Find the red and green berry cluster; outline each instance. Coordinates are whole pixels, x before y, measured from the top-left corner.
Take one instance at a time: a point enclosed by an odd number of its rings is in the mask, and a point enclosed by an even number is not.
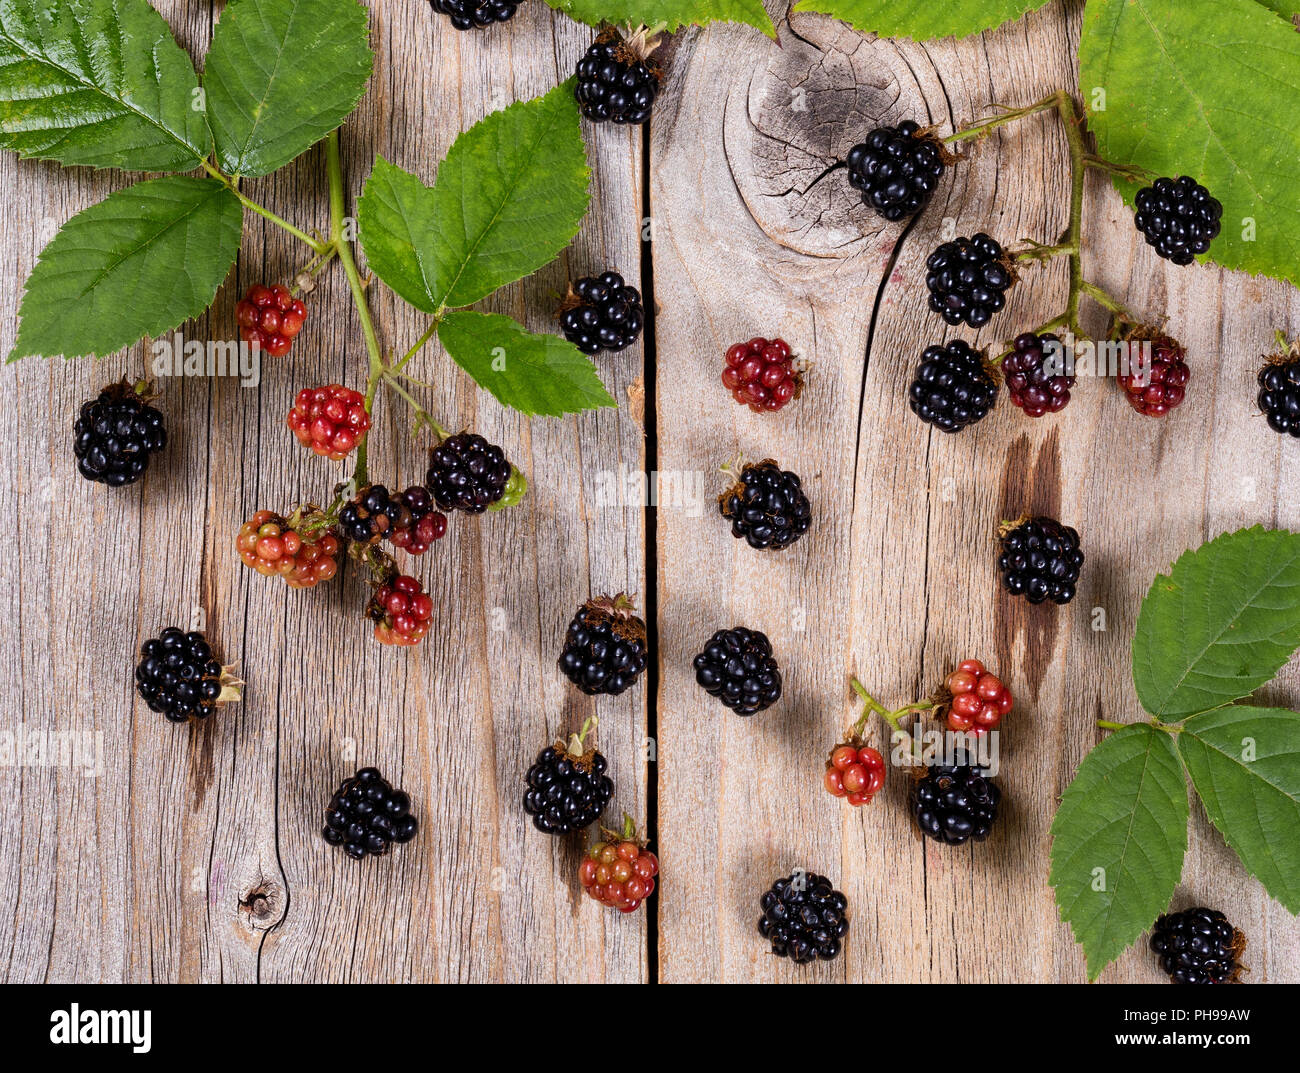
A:
[[[365,398],[360,392],[335,384],[304,389],[297,395],[294,406],[287,417],[287,425],[302,445],[331,460],[340,461],[353,451],[371,425],[371,418],[365,407]]]
[[[754,412],[778,411],[801,394],[803,385],[802,374],[788,344],[780,338],[770,340],[756,336],[745,343],[737,343],[727,350],[721,380],[738,403],[749,406]]]
[[[1010,690],[978,660],[968,659],[958,664],[957,669],[947,676],[945,686],[952,696],[946,718],[949,729],[958,732],[972,731],[981,733],[997,727],[1003,716],[1011,711],[1013,702]]]
[[[579,866],[579,877],[581,884],[588,895],[603,904],[625,913],[634,912],[654,890],[658,866],[658,858],[633,838],[619,841],[598,842],[590,850]]]
[[[846,798],[850,804],[856,807],[868,804],[884,785],[886,772],[885,763],[881,752],[854,739],[837,745],[832,751],[826,764],[824,783],[826,790],[835,797]]]
[[[291,588],[309,588],[334,577],[338,569],[339,538],[328,528],[307,534],[300,533],[283,518],[272,511],[262,510],[254,514],[239,530],[236,545],[241,561],[264,576],[281,576]]]
[[[375,637],[381,644],[408,647],[416,645],[427,635],[433,610],[433,602],[418,579],[405,575],[397,575],[377,589],[368,608],[368,615],[376,622]]]
[[[278,357],[288,353],[296,336],[302,331],[307,315],[307,307],[300,299],[296,299],[286,287],[280,285],[266,286],[258,283],[250,288],[243,299],[236,306],[236,316],[242,339],[252,347]]]

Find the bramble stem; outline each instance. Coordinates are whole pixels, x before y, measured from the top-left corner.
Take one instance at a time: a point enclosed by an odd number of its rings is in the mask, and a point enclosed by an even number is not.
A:
[[[339,132],[336,128],[329,136],[327,147],[327,162],[329,183],[331,239],[337,248],[361,323],[369,358],[369,367],[364,406],[367,413],[372,412],[375,394],[385,368],[382,353],[351,246],[344,237],[344,224],[346,208],[339,145]],[[368,482],[367,452],[368,432],[359,439],[353,482],[358,489]]]
[[[899,721],[904,715],[921,711],[931,710],[936,706],[933,701],[921,701],[906,705],[894,711],[888,710],[871,696],[856,677],[851,677],[851,686],[865,702],[866,710],[854,726],[854,732],[860,734],[872,712],[880,715],[897,732],[906,734],[899,725]]]
[[[208,175],[218,180],[229,189],[245,208],[266,219],[296,237],[307,245],[318,255],[324,254],[329,244],[314,239],[303,231],[243,194],[234,181],[205,159],[203,166]]]
[[[437,331],[441,319],[436,317],[427,329],[412,347],[407,351],[405,355],[392,366],[392,371],[398,372],[427,344]]]
[[[1087,295],[1104,308],[1131,323],[1137,323],[1138,317],[1102,288],[1084,279],[1081,284],[1082,293]]]
[[[1067,232],[1056,245],[1034,245],[1014,256],[1017,262],[1045,262],[1062,254],[1068,258],[1069,287],[1065,311],[1038,330],[1039,333],[1058,327],[1065,327],[1076,337],[1085,338],[1079,319],[1081,298],[1085,294],[1111,312],[1135,321],[1136,317],[1102,288],[1084,280],[1082,270],[1082,213],[1086,170],[1092,166],[1135,181],[1148,176],[1144,170],[1135,166],[1112,163],[1090,152],[1087,146],[1082,117],[1074,97],[1066,91],[1061,90],[1025,108],[1008,109],[1001,114],[958,129],[942,141],[945,145],[981,136],[996,128],[1037,113],[1053,110],[1057,112],[1065,132],[1070,154],[1070,195]]]
[[[1086,154],[1084,160],[1085,167],[1095,168],[1134,182],[1152,182],[1156,176],[1147,170],[1135,165],[1129,165],[1112,162],[1093,154]]]
[[[982,136],[992,130],[1025,117],[1060,107],[1060,98],[1065,95],[1064,91],[1057,92],[1031,105],[1017,109],[1007,109],[1000,115],[984,119],[957,130],[952,134],[942,139],[943,144],[947,145]]]
[[[423,423],[433,430],[440,440],[444,440],[451,436],[449,432],[444,428],[425,410],[420,405],[416,399],[397,382],[396,369],[391,368],[383,374],[382,378],[386,385],[407,403],[415,413],[418,421]]]

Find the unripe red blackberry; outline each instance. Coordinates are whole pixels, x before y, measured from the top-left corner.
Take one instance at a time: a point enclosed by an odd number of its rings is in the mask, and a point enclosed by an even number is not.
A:
[[[385,780],[376,768],[363,768],[341,784],[326,806],[322,836],[328,844],[341,847],[350,858],[361,859],[368,855],[380,856],[386,854],[392,844],[403,844],[413,839],[418,832],[418,820],[411,812],[411,802],[408,795]]]
[[[1159,957],[1161,968],[1169,975],[1171,982],[1186,984],[1217,984],[1238,982],[1243,968],[1240,959],[1246,945],[1246,937],[1231,925],[1221,911],[1197,906],[1179,913],[1160,915],[1153,928],[1149,946]]]
[[[586,694],[619,695],[635,683],[648,665],[645,622],[634,614],[634,605],[624,593],[614,597],[600,596],[589,600],[578,609],[569,625],[558,666],[567,678]]]
[[[244,564],[267,576],[280,576],[292,588],[309,588],[336,575],[338,567],[337,557],[340,549],[340,542],[332,527],[303,525],[305,519],[299,518],[296,529],[292,522],[271,511],[264,510],[256,513],[242,526],[236,540],[236,548]]]
[[[286,423],[300,443],[320,455],[335,461],[341,461],[355,448],[371,425],[370,415],[365,408],[365,399],[361,393],[336,384],[313,388],[305,388],[297,394],[294,407],[287,416]]]
[[[594,844],[579,865],[579,880],[586,893],[594,899],[623,913],[634,912],[655,889],[655,877],[660,869],[656,855],[645,848],[645,843],[636,837],[634,821],[626,815],[622,833],[601,829],[605,839]]]
[[[823,785],[832,796],[846,798],[849,804],[858,807],[868,804],[883,786],[886,776],[886,766],[882,754],[874,748],[866,745],[857,736],[836,745],[831,751],[825,765]]]
[[[719,497],[719,510],[723,517],[730,520],[733,536],[745,540],[752,548],[780,550],[793,545],[811,526],[811,506],[803,491],[800,478],[794,472],[782,470],[773,459],[744,465],[736,483]]]
[[[157,637],[145,641],[140,650],[140,660],[135,673],[137,691],[149,708],[173,722],[183,722],[191,718],[203,720],[222,705],[239,700],[239,682],[228,667],[223,667],[203,633],[196,631],[186,632],[170,626]]]
[[[597,276],[583,277],[573,283],[560,311],[560,321],[565,337],[585,354],[594,354],[600,351],[618,352],[631,345],[640,335],[644,326],[644,308],[639,290],[625,283],[623,276],[613,271],[607,271]]]
[[[431,453],[425,484],[438,506],[444,511],[457,510],[473,514],[482,513],[504,496],[512,474],[512,466],[501,449],[475,433],[461,432],[442,441]]]
[[[945,153],[938,138],[931,133],[922,131],[915,122],[908,120],[894,126],[882,126],[872,131],[863,142],[853,147],[846,158],[850,185],[861,192],[864,203],[886,220],[897,221],[915,214],[923,208],[937,187],[945,166]]]
[[[1004,715],[1010,712],[1013,706],[1012,694],[1000,680],[987,670],[981,661],[967,658],[945,679],[945,687],[950,697],[944,706],[947,725],[950,730],[960,733],[968,732],[983,733],[996,728]]]
[[[281,285],[267,286],[259,284],[252,286],[236,307],[236,315],[242,339],[255,349],[260,349],[273,356],[282,356],[288,353],[296,336],[301,332],[307,315],[307,308],[304,302],[294,297],[288,289]]]
[[[1190,371],[1185,361],[1185,350],[1179,342],[1163,334],[1145,328],[1124,336],[1130,347],[1150,346],[1150,367],[1141,374],[1132,371],[1119,373],[1117,380],[1131,406],[1138,412],[1147,416],[1158,417],[1163,416],[1183,402],[1190,377]]]
[[[161,451],[166,446],[166,430],[163,414],[148,402],[152,396],[147,383],[132,384],[124,381],[105,387],[96,398],[83,403],[74,426],[74,452],[79,473],[88,480],[114,487],[124,486],[140,480],[146,474],[151,454]]]
[[[1066,374],[1063,342],[1053,334],[1023,333],[1014,340],[1013,351],[1004,358],[1001,367],[1011,402],[1031,417],[1038,417],[1064,409],[1070,401],[1070,390],[1076,382],[1076,376]]]
[[[790,401],[799,397],[803,388],[803,373],[786,342],[779,338],[770,340],[756,336],[747,342],[734,344],[726,351],[724,368],[721,375],[722,382],[732,393],[734,400],[756,412],[779,411]]]
[[[1177,179],[1160,177],[1152,185],[1139,190],[1135,197],[1135,225],[1159,256],[1178,265],[1191,264],[1197,255],[1204,254],[1221,229],[1222,205],[1191,177],[1183,176]]]
[[[418,644],[427,635],[433,610],[433,602],[418,579],[405,575],[396,575],[378,587],[366,609],[367,616],[375,622],[375,637],[382,645],[410,647]]]

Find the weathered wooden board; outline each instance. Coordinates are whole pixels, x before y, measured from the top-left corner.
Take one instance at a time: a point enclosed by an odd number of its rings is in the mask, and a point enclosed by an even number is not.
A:
[[[364,380],[365,349],[341,272],[332,271],[312,297],[310,325],[287,360],[267,363],[256,391],[229,380],[168,380],[161,383],[173,444],[142,485],[114,493],[81,480],[71,464],[70,430],[77,406],[109,380],[144,371],[144,347],[99,364],[27,361],[0,377],[3,404],[26,428],[6,460],[3,499],[16,527],[3,660],[10,681],[0,725],[103,733],[104,775],[94,779],[56,768],[0,771],[0,817],[16,832],[0,849],[0,887],[13,909],[0,924],[0,975],[12,980],[646,980],[646,917],[614,919],[575,887],[579,843],[544,838],[520,821],[523,771],[546,742],[594,714],[619,788],[617,805],[645,814],[644,691],[594,703],[575,693],[553,668],[568,619],[592,590],[643,592],[643,510],[596,506],[599,473],[642,469],[643,433],[625,408],[561,422],[520,420],[471,385],[436,346],[411,364],[414,376],[438,384],[425,403],[448,427],[473,427],[501,445],[534,482],[523,507],[454,525],[418,566],[438,604],[429,641],[411,654],[381,649],[359,615],[366,596],[359,580],[298,594],[246,571],[232,552],[235,530],[254,509],[328,497],[344,468],[304,454],[282,423],[300,386]],[[495,108],[545,92],[569,75],[592,33],[534,3],[492,33],[457,33],[425,3],[372,3],[377,75],[343,139],[344,169],[355,197],[377,153],[429,180],[456,135]],[[600,131],[591,138],[593,209],[578,241],[555,265],[493,301],[538,329],[548,329],[567,275],[616,265],[639,278],[642,169],[639,132]],[[244,705],[197,729],[173,728],[135,702],[131,677],[137,645],[166,624],[188,624],[197,610],[249,682]],[[18,286],[57,224],[128,180],[5,158],[0,163],[11,206],[0,225],[8,260],[3,298],[4,346],[12,342]],[[418,805],[423,835],[387,860],[356,865],[319,841],[320,811],[334,786],[357,765],[374,763],[404,787]],[[251,282],[292,276],[303,252],[272,227],[250,216],[239,263],[210,316],[186,330],[193,339],[229,337],[235,300]],[[323,150],[314,150],[280,176],[249,185],[250,194],[306,228],[328,224]],[[428,444],[411,442],[400,402],[384,398],[372,438],[372,473],[400,488],[422,478]],[[212,4],[157,3],[191,54],[201,58],[211,34]],[[373,304],[385,344],[405,351],[424,324],[378,286]],[[608,384],[618,398],[644,372],[639,346],[603,363]]]
[[[1145,586],[1181,549],[1245,522],[1300,526],[1296,466],[1254,414],[1252,375],[1274,325],[1296,331],[1300,305],[1292,288],[1205,268],[1169,269],[1136,243],[1119,199],[1099,181],[1089,184],[1089,273],[1154,317],[1162,311],[1196,356],[1192,401],[1164,424],[1137,419],[1105,383],[1083,382],[1064,416],[1032,423],[1007,407],[959,438],[933,436],[905,410],[906,373],[922,346],[943,337],[924,308],[921,263],[946,231],[1051,238],[1065,225],[1065,139],[1046,117],[1007,129],[949,177],[925,215],[903,230],[867,216],[831,164],[877,119],[971,120],[995,101],[1027,103],[1069,78],[1078,9],[1055,3],[1019,24],[969,41],[922,44],[873,40],[817,16],[782,22],[780,48],[745,27],[685,32],[665,50],[666,82],[650,134],[651,260],[642,266],[642,132],[588,128],[594,203],[579,241],[556,264],[492,302],[542,329],[567,276],[610,267],[655,281],[653,423],[645,440],[632,405],[561,422],[520,420],[474,389],[434,344],[415,366],[433,413],[503,444],[533,482],[521,508],[463,522],[417,566],[438,601],[431,638],[415,653],[381,651],[358,616],[360,581],[297,594],[241,568],[230,545],[252,511],[327,496],[344,469],[302,453],[282,425],[295,391],[306,383],[361,382],[365,351],[341,274],[330,272],[312,297],[312,321],[289,359],[268,363],[256,390],[229,379],[163,379],[173,443],[142,485],[113,493],[80,480],[69,459],[75,408],[107,381],[146,369],[144,346],[100,363],[27,360],[0,376],[0,403],[23,432],[5,458],[0,507],[14,521],[0,658],[7,679],[0,728],[103,735],[98,776],[59,766],[0,768],[0,869],[0,978],[8,980],[1081,980],[1083,965],[1046,887],[1047,829],[1058,795],[1097,734],[1095,718],[1135,712],[1126,651]],[[846,680],[855,671],[895,704],[926,691],[949,661],[984,653],[1018,692],[1001,756],[1008,811],[989,844],[949,854],[914,839],[898,778],[869,809],[852,813],[819,789],[822,755],[856,713]],[[457,133],[497,107],[544,92],[569,75],[592,32],[534,3],[489,33],[456,33],[421,2],[371,2],[378,74],[342,142],[353,197],[377,153],[429,179]],[[666,880],[650,913],[618,918],[580,897],[574,875],[582,843],[538,836],[517,807],[523,771],[543,744],[594,714],[618,787],[616,807],[657,818]],[[648,534],[641,500],[609,495],[648,455],[688,491],[731,455],[773,456],[803,475],[817,512],[814,532],[787,553],[766,557],[734,542],[706,501],[662,502]],[[653,595],[660,661],[653,714],[641,694],[593,702],[575,693],[552,667],[569,616],[591,592]],[[173,728],[135,702],[130,673],[142,639],[199,617],[250,681],[244,704],[200,728]],[[1,347],[12,341],[20,284],[57,224],[130,179],[3,158]],[[801,865],[827,873],[850,895],[854,922],[845,958],[802,973],[768,955],[753,930],[759,893],[779,873]],[[1048,509],[1082,529],[1090,561],[1079,599],[1065,610],[1028,610],[998,595],[991,535],[998,519]],[[1300,979],[1300,926],[1252,882],[1200,814],[1178,899],[1222,904],[1251,936],[1252,980]],[[390,859],[358,866],[319,842],[319,812],[334,784],[362,763],[375,763],[416,798],[424,833]],[[769,632],[787,673],[786,699],[746,721],[711,703],[693,683],[688,662],[714,629],[739,623]],[[816,363],[806,395],[782,414],[763,418],[735,406],[715,381],[725,346],[756,333],[780,333]],[[230,337],[235,300],[251,282],[290,276],[302,253],[275,229],[250,217],[239,263],[209,316],[185,329],[189,339]],[[318,149],[249,192],[302,227],[325,226],[324,156]],[[385,397],[373,437],[373,472],[398,487],[421,477],[425,444],[410,442],[402,409]],[[1056,312],[1066,283],[1056,267],[1030,275],[980,342],[993,343]],[[202,57],[219,5],[154,0],[192,55]],[[405,350],[424,325],[377,286],[372,302],[385,344]],[[601,362],[620,402],[644,371],[640,347]],[[1103,980],[1156,979],[1149,957],[1129,953]],[[1290,667],[1270,699],[1296,704],[1300,673]]]
[[[1170,269],[1139,245],[1119,198],[1101,182],[1089,183],[1087,272],[1154,318],[1163,312],[1196,359],[1191,402],[1164,424],[1137,417],[1105,381],[1081,382],[1065,414],[1033,423],[1008,405],[957,438],[931,432],[906,410],[908,374],[923,346],[949,337],[925,307],[924,258],[942,239],[983,229],[1000,238],[1051,241],[1067,226],[1069,155],[1054,118],[1031,118],[990,139],[973,159],[952,171],[924,216],[905,228],[883,223],[856,204],[842,173],[823,174],[872,125],[912,117],[948,128],[988,114],[990,103],[1029,104],[1073,77],[1067,57],[1078,28],[1078,8],[1056,4],[1014,26],[973,40],[922,45],[865,38],[825,18],[793,16],[775,49],[747,29],[716,27],[682,39],[671,58],[667,99],[657,106],[651,157],[659,383],[659,459],[663,469],[713,472],[727,456],[773,457],[802,475],[814,506],[814,530],[791,550],[766,557],[733,540],[721,520],[659,512],[660,663],[658,799],[665,882],[659,910],[660,966],[663,980],[1081,981],[1083,959],[1056,915],[1046,878],[1051,814],[1078,761],[1100,737],[1094,720],[1137,714],[1126,666],[1138,603],[1152,577],[1186,547],[1248,522],[1296,526],[1295,467],[1254,413],[1253,375],[1274,325],[1295,327],[1295,291],[1207,268]],[[905,780],[895,777],[872,806],[855,812],[819,788],[824,754],[858,713],[847,680],[856,672],[891,706],[926,695],[953,662],[983,654],[1021,698],[1001,737],[1005,814],[989,843],[955,851],[917,840],[905,810]],[[1251,980],[1297,979],[1300,926],[1251,881],[1200,814],[1177,903],[1224,904],[1252,933]],[[849,895],[853,922],[845,958],[802,970],[768,955],[754,932],[758,897],[772,879],[799,866],[829,875]],[[1080,528],[1089,560],[1079,598],[1065,609],[1031,608],[998,592],[993,534],[999,519],[1047,511]],[[715,628],[742,624],[769,633],[788,678],[781,705],[746,721],[710,702],[692,682],[688,661]],[[737,408],[714,383],[725,346],[755,334],[780,334],[815,363],[806,395],[776,417]],[[1064,306],[1064,266],[1029,271],[1009,305],[976,340],[989,346],[1054,316]],[[1158,980],[1149,955],[1128,953],[1104,980]],[[1295,703],[1295,667],[1278,694]]]

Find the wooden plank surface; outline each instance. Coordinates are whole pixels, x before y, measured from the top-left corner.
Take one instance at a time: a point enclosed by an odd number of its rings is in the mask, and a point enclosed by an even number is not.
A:
[[[143,346],[104,362],[23,362],[0,379],[3,404],[31,427],[5,459],[4,502],[18,527],[3,662],[11,681],[0,725],[102,732],[105,773],[98,779],[48,767],[0,771],[0,817],[22,836],[0,846],[0,886],[13,910],[0,916],[0,976],[12,980],[646,980],[646,917],[616,918],[583,896],[574,881],[581,843],[546,838],[521,821],[522,774],[539,749],[592,714],[618,787],[616,806],[645,815],[645,690],[594,702],[574,692],[553,667],[568,619],[592,591],[644,592],[643,510],[598,506],[599,474],[641,470],[643,434],[625,409],[559,422],[523,420],[475,389],[436,346],[411,365],[415,376],[438,384],[425,403],[447,426],[481,431],[534,479],[520,508],[478,519],[454,518],[448,536],[417,564],[437,604],[430,637],[415,653],[381,649],[360,614],[366,596],[359,580],[299,594],[252,574],[232,552],[237,526],[256,509],[327,497],[345,470],[300,450],[282,423],[299,386],[336,381],[360,387],[366,356],[342,272],[331,271],[311,298],[312,320],[288,360],[267,362],[256,391],[229,380],[168,380],[161,384],[173,442],[141,485],[116,492],[82,481],[71,464],[70,430],[77,406],[110,379],[143,371]],[[544,93],[569,75],[593,33],[532,3],[492,34],[459,33],[425,4],[393,0],[371,4],[377,75],[343,138],[344,169],[355,197],[377,153],[429,180],[456,135],[494,109]],[[493,299],[493,307],[549,331],[566,276],[616,266],[640,278],[641,136],[621,129],[592,136],[593,210],[573,248],[539,275]],[[249,682],[244,703],[199,728],[173,728],[134,700],[131,675],[139,642],[171,623],[189,624],[196,610]],[[361,764],[374,764],[412,795],[423,825],[420,837],[385,861],[352,862],[319,841],[322,807],[340,780]],[[15,206],[1,222],[10,281],[23,280],[55,226],[128,179],[2,158],[0,174]],[[302,252],[272,228],[250,217],[239,262],[210,316],[188,329],[192,339],[232,335],[234,302],[251,282],[292,276]],[[250,194],[306,228],[328,224],[323,150],[317,148],[278,176],[249,185]],[[372,432],[372,474],[398,488],[422,479],[429,444],[410,442],[408,417],[388,398]],[[156,3],[190,53],[201,58],[210,37],[214,6],[171,0]],[[374,308],[385,344],[405,351],[424,322],[378,287]],[[640,346],[601,363],[610,390],[620,398],[644,371]],[[18,286],[2,296],[6,344],[12,341]]]
[[[1166,311],[1172,331],[1191,348],[1195,370],[1189,403],[1164,424],[1137,417],[1106,382],[1081,381],[1068,411],[1034,423],[1007,404],[960,437],[933,433],[906,409],[906,382],[922,348],[950,337],[925,306],[924,259],[942,239],[983,229],[1012,243],[1023,235],[1050,242],[1067,226],[1068,158],[1064,135],[1049,117],[1027,120],[990,139],[973,159],[951,170],[925,214],[907,227],[885,224],[856,204],[842,173],[823,174],[868,128],[910,117],[947,128],[989,114],[991,102],[1030,104],[1068,80],[1080,6],[1051,5],[1014,26],[967,41],[918,44],[868,38],[824,18],[793,16],[773,49],[742,28],[717,27],[683,38],[671,56],[668,98],[657,106],[651,159],[661,468],[712,473],[728,456],[773,457],[802,476],[814,509],[813,530],[789,551],[763,556],[734,540],[720,519],[658,515],[661,665],[658,803],[665,880],[658,919],[663,980],[1082,981],[1082,957],[1056,915],[1046,881],[1050,822],[1058,795],[1099,733],[1094,720],[1138,715],[1126,666],[1137,608],[1151,578],[1186,547],[1248,522],[1297,527],[1294,466],[1254,413],[1253,375],[1274,325],[1295,327],[1295,290],[1205,268],[1168,268],[1141,246],[1118,197],[1101,182],[1089,182],[1086,272],[1155,318]],[[984,655],[1020,698],[1002,733],[1003,816],[988,844],[953,849],[918,840],[906,811],[906,780],[895,775],[872,806],[854,811],[819,788],[822,761],[857,713],[847,678],[857,672],[891,707],[926,695],[954,662]],[[1252,937],[1252,981],[1299,978],[1300,926],[1250,880],[1198,809],[1178,904],[1222,904]],[[755,935],[759,896],[771,880],[798,867],[828,874],[849,897],[852,923],[844,958],[804,968],[771,957]],[[999,519],[1048,512],[1081,529],[1088,559],[1079,597],[1066,608],[1031,608],[998,592],[993,534]],[[715,629],[739,624],[769,633],[787,679],[783,702],[748,721],[732,716],[694,686],[688,662]],[[714,383],[723,349],[754,334],[779,334],[815,363],[805,396],[775,417],[737,408]],[[1064,306],[1064,266],[1029,271],[1006,310],[974,339],[990,346],[1054,315]],[[1103,980],[1160,980],[1149,954],[1130,950]],[[1278,684],[1277,699],[1297,701],[1294,665]]]
[[[741,26],[683,32],[667,46],[644,189],[642,132],[586,127],[595,201],[579,240],[555,265],[491,302],[543,330],[567,276],[610,267],[654,281],[652,429],[645,439],[632,406],[559,422],[519,419],[473,388],[435,345],[418,363],[432,412],[501,443],[533,482],[520,508],[454,526],[418,566],[438,604],[429,640],[413,654],[382,651],[358,616],[360,582],[295,594],[242,568],[231,548],[237,526],[256,509],[327,496],[344,469],[302,453],[282,425],[295,391],[306,383],[360,383],[365,354],[342,276],[329,272],[311,299],[312,321],[288,360],[267,362],[256,390],[229,379],[161,381],[172,441],[140,486],[112,492],[81,480],[69,459],[75,409],[108,381],[145,370],[143,345],[101,362],[24,361],[0,376],[0,404],[23,432],[5,456],[0,506],[14,525],[2,611],[0,728],[100,735],[98,774],[45,764],[0,769],[0,870],[0,979],[11,981],[492,980],[1082,980],[1082,963],[1046,887],[1047,824],[1073,768],[1098,737],[1094,719],[1136,714],[1126,659],[1138,603],[1151,577],[1185,547],[1245,522],[1300,526],[1297,467],[1253,412],[1253,370],[1276,325],[1296,333],[1300,305],[1291,287],[1205,268],[1170,269],[1139,246],[1117,196],[1091,182],[1088,273],[1170,326],[1194,352],[1193,399],[1165,424],[1137,419],[1105,383],[1083,382],[1064,416],[1032,423],[1007,406],[959,438],[934,436],[905,409],[905,379],[922,346],[944,337],[924,307],[921,264],[947,230],[1045,238],[1064,227],[1066,143],[1048,118],[1015,125],[950,174],[926,214],[904,229],[870,218],[828,165],[879,119],[967,122],[996,102],[1027,103],[1069,79],[1078,8],[1056,2],[1017,25],[964,42],[876,41],[819,16],[782,21],[780,48]],[[856,671],[889,703],[925,693],[948,662],[984,653],[1018,693],[1001,755],[1008,808],[989,844],[949,853],[915,840],[897,777],[871,808],[853,813],[819,789],[822,756],[855,714],[846,679]],[[355,197],[377,153],[429,180],[456,134],[492,110],[546,91],[570,73],[593,33],[534,2],[490,33],[456,33],[421,2],[372,0],[377,76],[343,138],[344,169]],[[540,837],[518,807],[523,772],[543,743],[593,715],[618,788],[615,807],[657,816],[665,881],[649,913],[618,917],[581,898],[574,876],[582,842]],[[653,713],[640,692],[592,702],[553,669],[567,619],[589,593],[621,590],[652,597],[659,642]],[[174,728],[136,702],[130,677],[138,645],[165,625],[202,623],[249,680],[245,703],[199,728]],[[59,223],[133,178],[3,158],[1,345],[11,344],[21,283]],[[1249,879],[1198,810],[1178,903],[1220,903],[1251,936],[1252,981],[1300,980],[1300,926]],[[789,552],[763,557],[734,541],[710,506],[718,464],[738,453],[776,458],[803,475],[815,508],[814,530]],[[1081,528],[1089,560],[1079,598],[1065,610],[1027,609],[998,595],[991,532],[1001,516],[1048,509]],[[770,956],[754,931],[758,896],[775,875],[801,865],[827,873],[850,897],[854,924],[844,958],[803,972]],[[344,774],[373,762],[416,799],[423,833],[388,860],[356,865],[319,842],[319,810]],[[782,704],[748,721],[727,713],[694,686],[688,662],[715,628],[743,624],[767,631],[788,681]],[[781,415],[760,417],[734,405],[715,381],[725,346],[756,333],[780,333],[815,363],[808,393]],[[239,262],[211,314],[185,329],[193,340],[231,336],[234,303],[249,283],[291,276],[301,254],[273,228],[249,219]],[[317,149],[249,193],[303,227],[325,226],[324,156]],[[427,444],[410,442],[403,414],[385,398],[374,435],[372,472],[397,487],[420,478]],[[991,344],[1057,311],[1066,281],[1056,267],[1031,274],[979,341]],[[650,461],[688,490],[705,481],[705,502],[661,503],[648,535],[640,502],[609,501],[608,489]],[[153,0],[193,56],[203,56],[219,4]],[[423,324],[377,286],[372,304],[386,345],[405,350]],[[640,347],[600,361],[619,401],[645,372]],[[1103,980],[1157,979],[1150,957],[1129,952]],[[1296,704],[1300,672],[1290,666],[1268,699]],[[654,229],[643,266],[640,240],[646,194]]]

